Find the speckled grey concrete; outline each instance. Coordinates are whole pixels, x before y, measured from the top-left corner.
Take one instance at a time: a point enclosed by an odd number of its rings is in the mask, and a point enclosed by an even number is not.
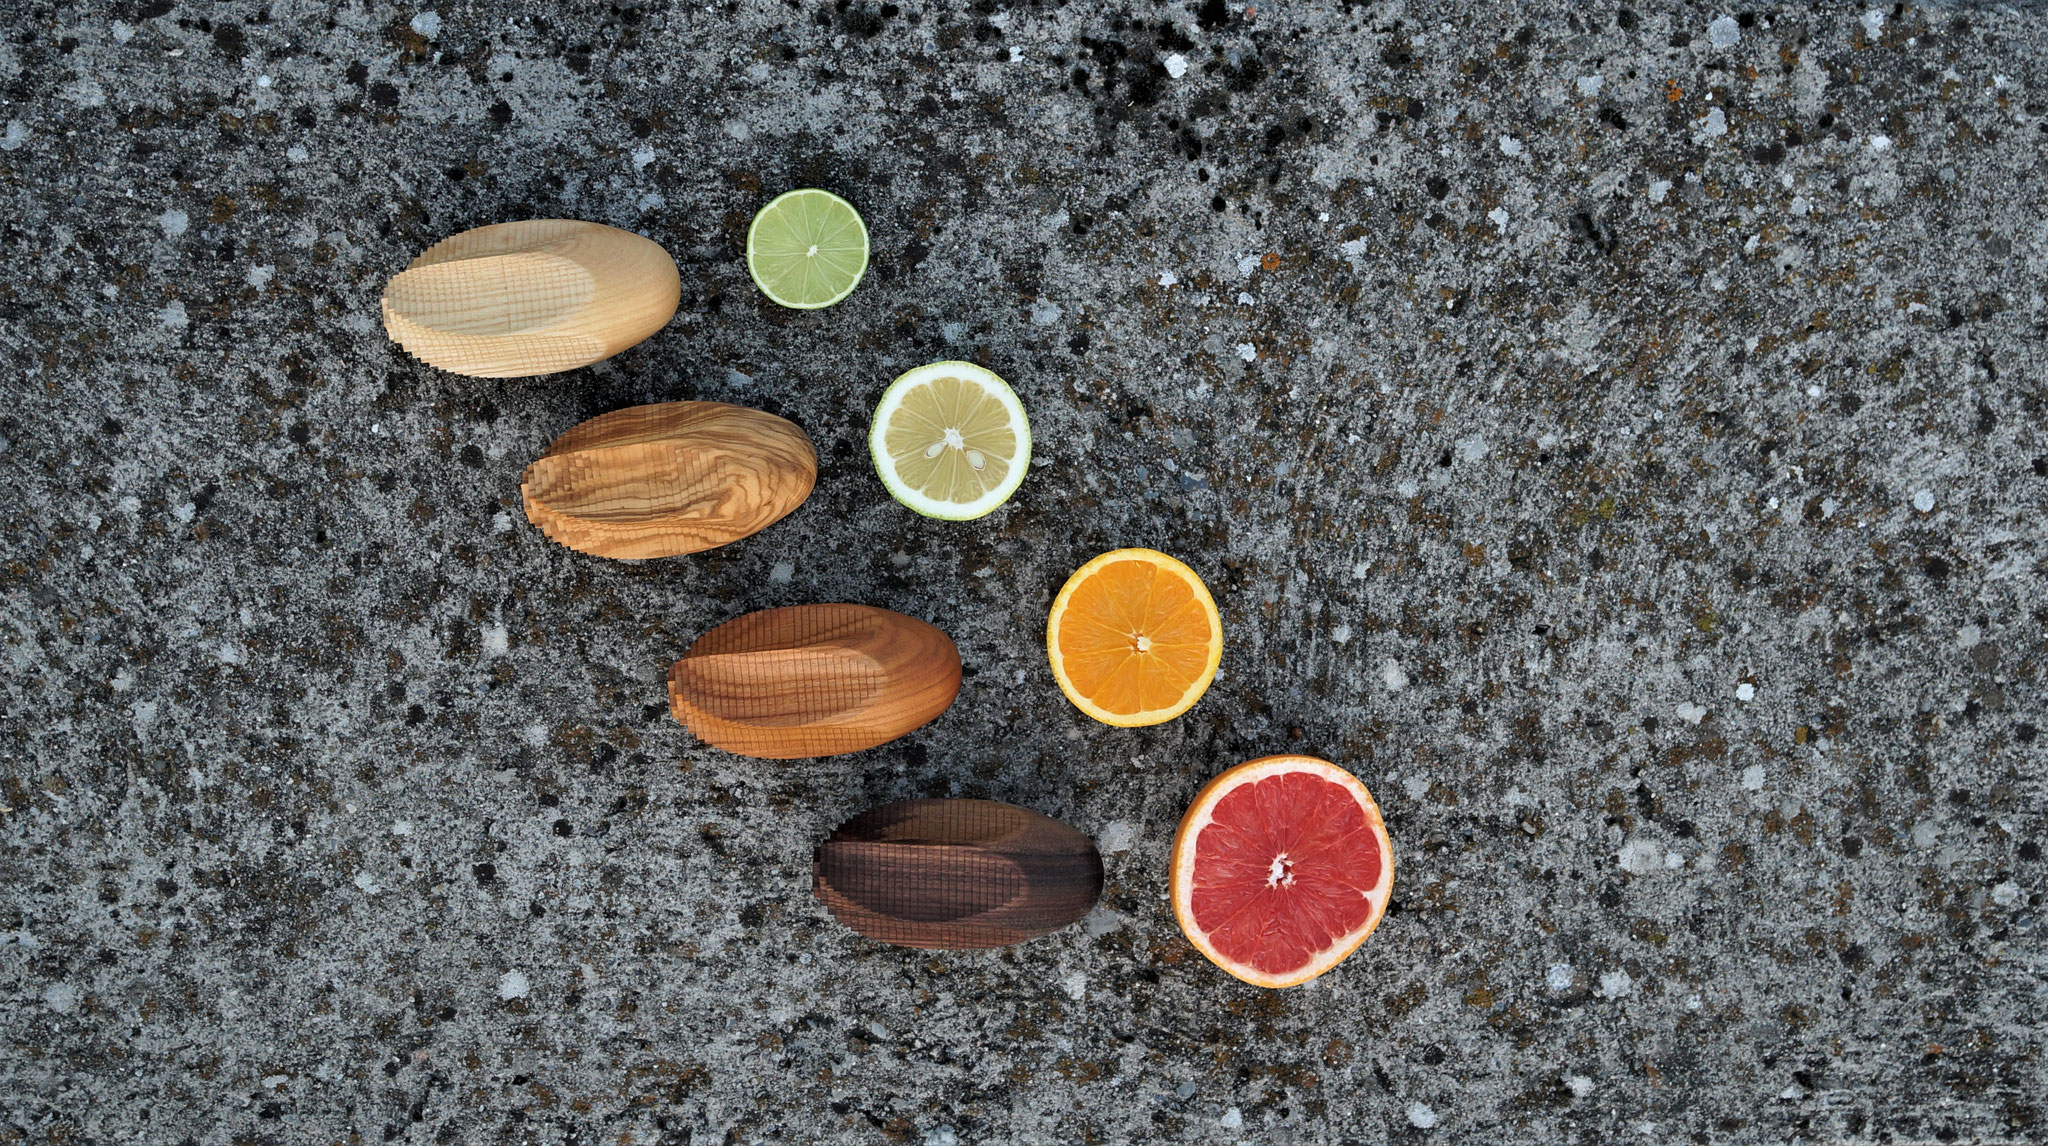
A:
[[[869,1],[548,11],[497,0],[419,7],[155,3],[4,7],[0,451],[0,1142],[1985,1142],[2046,1140],[2043,989],[2044,319],[2048,26],[2009,10],[1759,9],[1413,4],[898,9]],[[1166,844],[1194,789],[1226,765],[1280,749],[1325,754],[1374,787],[1399,850],[1393,910],[1370,944],[1312,986],[1269,994],[1222,976],[1182,940],[1163,897]],[[380,284],[432,240],[484,222],[563,214],[638,229],[676,254],[685,302],[669,329],[605,365],[549,379],[483,382],[421,368],[380,334]],[[697,633],[748,609],[821,600],[867,601],[931,619],[955,635],[970,675],[954,709],[898,745],[823,762],[751,762],[701,747],[666,714],[661,672]],[[608,408],[667,397],[747,402],[803,424],[824,461],[817,494],[774,529],[706,556],[626,566],[555,548],[522,519],[517,474],[560,431]],[[873,802],[936,794],[1000,797],[1059,815],[1101,841],[1109,885],[1086,924],[998,954],[906,953],[850,935],[809,898],[809,850],[833,824]],[[1100,550],[1140,543],[1186,557],[1219,597],[1229,642],[1218,684],[1185,718],[1144,732],[1099,727],[1062,700],[1042,659],[1044,609],[1068,571]],[[939,356],[983,360],[1018,388],[1037,427],[1038,463],[1010,507],[969,525],[921,521],[888,500],[864,457],[866,414],[889,377]],[[772,193],[803,184],[847,194],[873,228],[873,270],[847,303],[802,315],[763,303],[738,257],[747,219]]]

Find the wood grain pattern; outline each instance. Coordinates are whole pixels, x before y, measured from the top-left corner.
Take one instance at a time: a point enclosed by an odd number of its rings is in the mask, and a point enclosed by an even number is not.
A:
[[[673,714],[704,742],[740,755],[771,759],[818,757],[857,751],[887,743],[929,722],[948,709],[958,692],[963,675],[956,647],[944,632],[925,622],[880,608],[851,604],[819,604],[764,610],[735,619],[701,636],[670,669],[668,684]]]
[[[569,370],[607,358],[647,338],[669,322],[681,298],[677,264],[659,244],[629,231],[577,220],[541,219],[490,225],[459,233],[429,248],[387,284],[381,303],[387,334],[421,362],[457,373],[487,377],[520,377]]]
[[[1090,838],[1057,820],[1023,807],[986,800],[922,799],[882,805],[841,824],[815,852],[813,893],[840,922],[874,940],[915,948],[974,949],[1008,946],[1058,929],[1084,916],[1100,896],[1103,874],[1100,857]]]
[[[794,423],[764,412],[722,403],[674,402],[626,408],[583,422],[558,438],[522,475],[521,490],[527,517],[551,539],[578,552],[619,559],[645,559],[698,552],[747,537],[794,511],[810,495],[817,475],[817,458],[809,438]]]

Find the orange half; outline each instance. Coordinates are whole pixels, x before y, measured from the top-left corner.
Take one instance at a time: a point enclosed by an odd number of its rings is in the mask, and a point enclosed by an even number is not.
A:
[[[1293,986],[1318,976],[1346,958],[1373,933],[1385,913],[1395,872],[1391,843],[1376,803],[1364,785],[1343,768],[1313,757],[1289,755],[1260,758],[1229,769],[1205,786],[1190,805],[1177,832],[1170,859],[1170,891],[1177,921],[1190,942],[1216,965],[1245,982],[1271,988]]]
[[[1089,716],[1110,725],[1130,727],[1158,724],[1182,714],[1202,696],[1215,678],[1222,654],[1222,632],[1218,608],[1197,574],[1183,562],[1152,549],[1134,548],[1107,552],[1076,570],[1056,596],[1048,619],[1047,646],[1052,673],[1069,700]]]

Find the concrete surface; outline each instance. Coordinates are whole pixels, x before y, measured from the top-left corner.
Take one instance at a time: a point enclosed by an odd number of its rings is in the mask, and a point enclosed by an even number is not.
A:
[[[1417,4],[941,7],[852,3],[624,7],[183,2],[52,7],[11,1],[0,55],[6,395],[1,417],[0,1142],[2007,1142],[2043,1140],[2043,539],[2045,26],[2008,10]],[[1312,987],[1268,994],[1225,978],[1185,945],[1163,900],[1165,846],[1188,796],[1222,767],[1283,748],[1328,755],[1378,792],[1400,850],[1394,910],[1366,948]],[[683,264],[684,308],[665,332],[599,368],[538,380],[474,381],[415,365],[380,334],[380,283],[430,242],[471,225],[543,214],[596,219],[654,236]],[[660,674],[697,633],[748,609],[821,599],[871,602],[932,619],[956,636],[972,677],[950,713],[897,745],[835,760],[767,764],[703,749],[666,715]],[[631,567],[553,548],[522,520],[516,476],[557,433],[608,408],[665,397],[742,401],[802,423],[824,458],[819,491],[792,519],[722,552]],[[1005,798],[1063,817],[1102,842],[1110,882],[1086,924],[1000,954],[905,953],[852,937],[808,896],[810,847],[870,803],[940,793]],[[1227,618],[1223,677],[1187,717],[1147,732],[1097,727],[1062,701],[1045,668],[1039,629],[1052,592],[1088,556],[1130,543],[1174,551],[1209,579]],[[1010,507],[972,525],[917,520],[885,497],[862,445],[870,404],[896,372],[939,356],[982,360],[1014,382],[1037,425],[1039,464]],[[874,268],[845,305],[801,315],[763,304],[738,256],[752,210],[799,184],[845,193],[872,224]]]

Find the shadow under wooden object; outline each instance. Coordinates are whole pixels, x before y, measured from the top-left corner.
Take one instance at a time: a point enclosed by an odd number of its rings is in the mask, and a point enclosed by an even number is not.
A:
[[[886,610],[857,604],[817,604],[756,611],[719,626],[699,638],[672,667],[667,680],[673,715],[704,742],[737,754],[772,760],[836,755],[882,745],[924,725],[945,711],[957,696],[963,674],[956,647],[945,633],[926,622]]]
[[[1103,874],[1099,853],[1089,838],[1070,826],[1032,810],[993,800],[923,799],[886,804],[843,823],[816,849],[813,893],[841,923],[875,940],[915,948],[972,949],[1008,946],[1055,930],[1085,916],[1100,895]]]
[[[462,232],[430,247],[387,284],[381,304],[387,334],[420,361],[451,372],[480,377],[521,377],[570,370],[607,358],[646,339],[670,321],[681,298],[677,264],[658,243],[629,231],[577,220],[541,219],[490,225]]]
[[[626,408],[583,422],[560,437],[522,475],[521,490],[527,517],[549,538],[569,548],[599,557],[643,559],[699,552],[747,537],[792,512],[810,495],[818,472],[815,450],[803,430],[785,419],[749,408],[720,403],[672,402]]]

